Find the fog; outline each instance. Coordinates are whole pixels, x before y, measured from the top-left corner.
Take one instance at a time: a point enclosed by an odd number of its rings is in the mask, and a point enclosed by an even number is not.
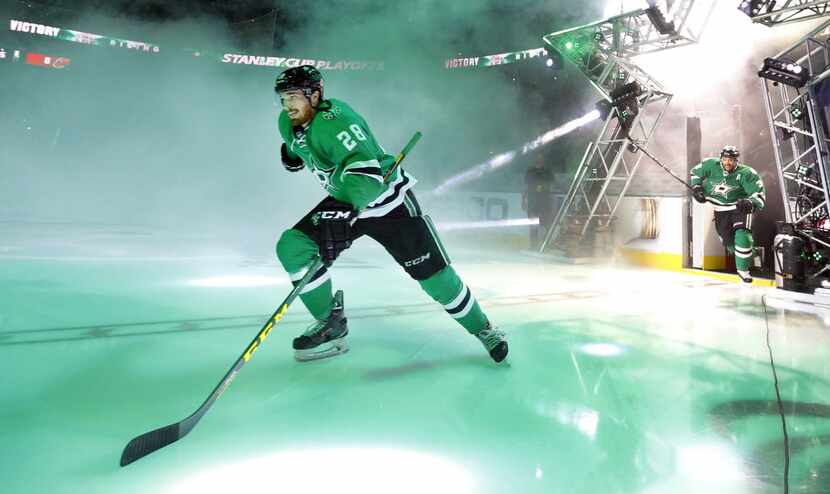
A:
[[[5,33],[2,47],[71,58],[71,64],[61,70],[2,62],[2,152],[0,194],[0,219],[9,224],[54,231],[54,225],[114,225],[184,235],[241,249],[271,252],[274,239],[325,196],[310,173],[287,173],[280,163],[273,80],[281,68],[223,64],[208,57],[241,52],[246,44],[223,22],[202,15],[160,23],[145,23],[88,11],[80,13],[18,5],[6,12],[4,30],[16,19],[160,45],[159,54],[105,46],[90,46],[20,33]],[[297,3],[289,11],[298,13],[286,33],[278,24],[279,56],[383,62],[383,70],[324,71],[326,96],[346,101],[365,117],[386,151],[395,154],[416,130],[425,135],[405,165],[420,180],[419,191],[494,154],[528,141],[550,127],[580,115],[579,98],[597,99],[574,77],[560,82],[573,96],[554,106],[540,107],[550,86],[528,92],[516,78],[517,67],[445,70],[443,60],[457,56],[476,56],[541,47],[540,35],[594,18],[598,14],[589,7],[567,7],[570,2],[455,2],[449,5],[432,0],[409,3],[406,10],[383,1],[329,2]],[[495,179],[503,188],[506,181],[520,187],[523,171],[512,170]],[[527,81],[550,77],[534,64]],[[186,49],[203,49],[202,58],[188,55]]]
[[[59,70],[0,61],[1,89],[0,219],[7,225],[27,225],[23,234],[63,232],[54,225],[129,229],[178,235],[235,250],[271,255],[274,241],[282,230],[291,226],[325,195],[310,173],[287,173],[280,163],[273,81],[281,68],[219,63],[222,54],[261,51],[262,39],[239,37],[240,27],[203,15],[181,15],[173,21],[148,23],[101,12],[48,9],[16,2],[5,6],[2,47],[71,58],[71,65]],[[444,180],[536,138],[547,131],[584,114],[599,97],[572,65],[554,76],[536,61],[494,67],[445,70],[443,60],[542,47],[541,35],[596,20],[607,10],[621,8],[613,2],[505,0],[446,2],[422,0],[402,5],[387,2],[326,0],[312,4],[296,1],[282,2],[276,31],[277,48],[250,54],[346,61],[382,62],[382,70],[324,70],[326,96],[346,101],[364,116],[386,151],[395,154],[416,130],[425,135],[404,165],[420,182],[415,191],[422,196]],[[653,151],[675,167],[685,159],[685,117],[701,116],[704,130],[704,154],[711,154],[728,141],[743,143],[747,161],[764,173],[767,183],[775,182],[757,68],[763,57],[774,53],[811,28],[807,22],[773,30],[753,24],[730,6],[721,3],[700,44],[637,60],[676,95],[662,125],[657,130]],[[524,169],[541,152],[557,173],[573,172],[588,141],[595,137],[597,126],[587,126],[481,179],[464,185],[461,190],[521,192]],[[8,31],[8,19],[18,19],[160,45],[159,54],[106,46],[90,46]],[[651,164],[644,163],[631,191],[644,191],[636,184],[673,183]],[[743,126],[731,125],[734,106],[741,108]]]

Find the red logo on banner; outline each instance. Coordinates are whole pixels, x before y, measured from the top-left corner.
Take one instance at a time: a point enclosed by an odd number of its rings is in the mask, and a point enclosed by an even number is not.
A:
[[[47,67],[59,69],[69,65],[71,61],[69,58],[61,57],[56,57],[30,52],[26,54],[25,64]]]

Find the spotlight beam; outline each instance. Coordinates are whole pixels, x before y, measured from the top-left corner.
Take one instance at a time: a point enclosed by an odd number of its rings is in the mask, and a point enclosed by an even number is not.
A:
[[[500,154],[487,161],[474,166],[446,180],[431,192],[436,195],[440,195],[455,187],[478,179],[492,171],[509,164],[518,156],[527,154],[592,122],[600,118],[600,113],[597,109],[583,116],[573,120],[547,132],[517,149]]]

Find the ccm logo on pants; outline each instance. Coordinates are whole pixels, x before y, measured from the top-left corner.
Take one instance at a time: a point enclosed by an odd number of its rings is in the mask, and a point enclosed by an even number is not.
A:
[[[335,219],[333,220],[342,219],[350,219],[351,213],[350,211],[322,211],[320,217],[323,219]]]
[[[431,253],[427,253],[427,254],[415,259],[403,262],[405,267],[410,267],[415,266],[421,263],[430,259],[431,255]]]

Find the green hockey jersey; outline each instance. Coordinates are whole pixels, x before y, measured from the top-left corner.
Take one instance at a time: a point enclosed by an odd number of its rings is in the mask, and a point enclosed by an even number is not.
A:
[[[756,210],[764,209],[766,198],[763,182],[758,173],[752,168],[744,164],[738,164],[731,173],[726,173],[718,158],[709,158],[696,165],[691,171],[691,186],[702,185],[707,199],[712,202],[716,211],[722,211],[734,209],[737,201],[743,198],[748,198],[754,205]]]
[[[280,113],[278,123],[279,130],[290,155],[300,157],[307,168],[314,174],[328,194],[340,201],[351,204],[359,211],[358,218],[366,218],[383,216],[404,202],[408,191],[417,181],[399,167],[386,183],[383,178],[394,162],[394,157],[386,153],[376,140],[364,119],[345,103],[334,98],[322,102],[309,124],[304,127],[293,127],[285,110]]]

